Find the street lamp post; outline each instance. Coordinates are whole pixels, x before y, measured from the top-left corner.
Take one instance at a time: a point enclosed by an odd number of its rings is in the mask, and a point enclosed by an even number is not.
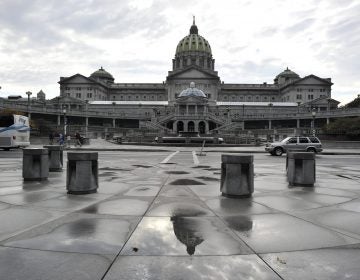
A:
[[[28,91],[27,90],[26,94],[28,97],[28,115],[29,123],[31,118],[30,105],[30,97],[32,94],[32,92]]]
[[[87,137],[88,133],[88,108],[89,100],[86,100],[85,115],[85,136],[87,139],[88,135]]]
[[[316,133],[315,128],[315,120],[316,112],[316,108],[313,108],[311,113],[312,115],[312,121],[311,125],[312,129],[312,134],[314,137]]]
[[[66,115],[66,107],[63,108],[64,120],[64,137],[66,137],[67,122]]]

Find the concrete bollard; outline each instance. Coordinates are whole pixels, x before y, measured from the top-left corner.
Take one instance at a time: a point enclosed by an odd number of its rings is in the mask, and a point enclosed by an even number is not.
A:
[[[81,152],[77,153],[73,152],[68,152],[67,157],[68,155],[67,170],[66,187],[69,194],[85,194],[96,193],[98,186],[98,152]]]
[[[39,148],[27,148],[23,150],[23,168],[22,173],[24,181],[36,181],[47,180],[49,173],[48,150]]]
[[[61,145],[46,145],[42,147],[49,149],[48,150],[49,164],[49,171],[62,171],[63,165],[63,146]]]
[[[313,186],[315,182],[316,178],[316,174],[315,155],[313,152],[288,152],[287,155],[286,165],[287,167],[287,179],[290,185]]]
[[[243,155],[223,154],[221,157],[222,161],[221,168],[221,183],[220,190],[223,196],[232,197],[250,197],[254,190],[254,176],[253,155]]]

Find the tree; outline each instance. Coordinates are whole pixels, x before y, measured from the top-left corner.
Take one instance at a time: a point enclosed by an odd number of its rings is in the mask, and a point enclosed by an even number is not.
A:
[[[347,108],[360,108],[360,93],[354,100],[348,103],[343,107]]]
[[[339,134],[348,136],[352,138],[355,137],[360,137],[360,117],[356,117],[354,118],[341,118],[337,119],[333,122],[327,125],[326,125],[325,129],[324,129],[327,134]]]

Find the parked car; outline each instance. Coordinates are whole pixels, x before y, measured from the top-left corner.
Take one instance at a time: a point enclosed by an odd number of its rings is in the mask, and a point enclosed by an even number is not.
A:
[[[269,152],[272,155],[280,156],[288,151],[293,151],[312,152],[317,153],[322,151],[322,145],[320,141],[317,137],[312,136],[308,137],[300,136],[294,136],[292,137],[288,137],[284,139],[280,142],[267,143],[265,147],[265,151]]]

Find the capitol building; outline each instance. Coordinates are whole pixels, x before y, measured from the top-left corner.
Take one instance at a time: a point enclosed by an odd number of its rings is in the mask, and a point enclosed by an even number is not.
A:
[[[60,77],[60,96],[47,101],[42,91],[38,93],[38,98],[27,105],[26,109],[33,119],[53,125],[60,129],[65,123],[65,115],[70,126],[90,136],[114,134],[131,129],[142,133],[151,132],[159,134],[175,134],[181,131],[193,131],[205,134],[239,135],[243,131],[255,130],[297,129],[296,133],[308,134],[310,128],[321,127],[330,121],[332,111],[337,109],[339,102],[331,98],[331,88],[333,84],[330,78],[319,77],[312,74],[302,77],[288,68],[279,70],[278,74],[274,73],[273,83],[250,84],[246,83],[229,84],[223,82],[217,70],[210,43],[200,34],[194,18],[188,34],[180,40],[174,48],[175,54],[172,60],[172,68],[162,83],[126,83],[126,81],[116,81],[113,75],[101,67],[89,76],[75,74],[69,77]],[[7,101],[2,100],[3,106],[7,106]]]
[[[288,68],[275,76],[272,84],[265,83],[259,84],[229,84],[222,82],[215,66],[215,62],[210,43],[200,35],[194,19],[188,34],[178,42],[172,62],[172,69],[168,73],[164,83],[137,83],[115,82],[115,78],[102,67],[88,77],[80,74],[76,74],[70,77],[61,77],[59,82],[60,86],[60,97],[64,99],[64,103],[71,103],[76,100],[88,103],[91,107],[101,111],[109,110],[122,112],[124,116],[131,114],[142,115],[137,121],[122,119],[115,120],[114,126],[133,126],[141,125],[174,132],[183,131],[198,131],[202,133],[206,133],[223,128],[232,129],[245,127],[243,116],[253,112],[269,111],[270,106],[274,113],[277,109],[289,111],[315,107],[317,111],[327,110],[329,106],[337,107],[338,101],[331,99],[331,89],[332,83],[330,78],[322,78],[312,74],[304,77],[300,76]],[[259,126],[263,128],[271,128],[269,121]]]

